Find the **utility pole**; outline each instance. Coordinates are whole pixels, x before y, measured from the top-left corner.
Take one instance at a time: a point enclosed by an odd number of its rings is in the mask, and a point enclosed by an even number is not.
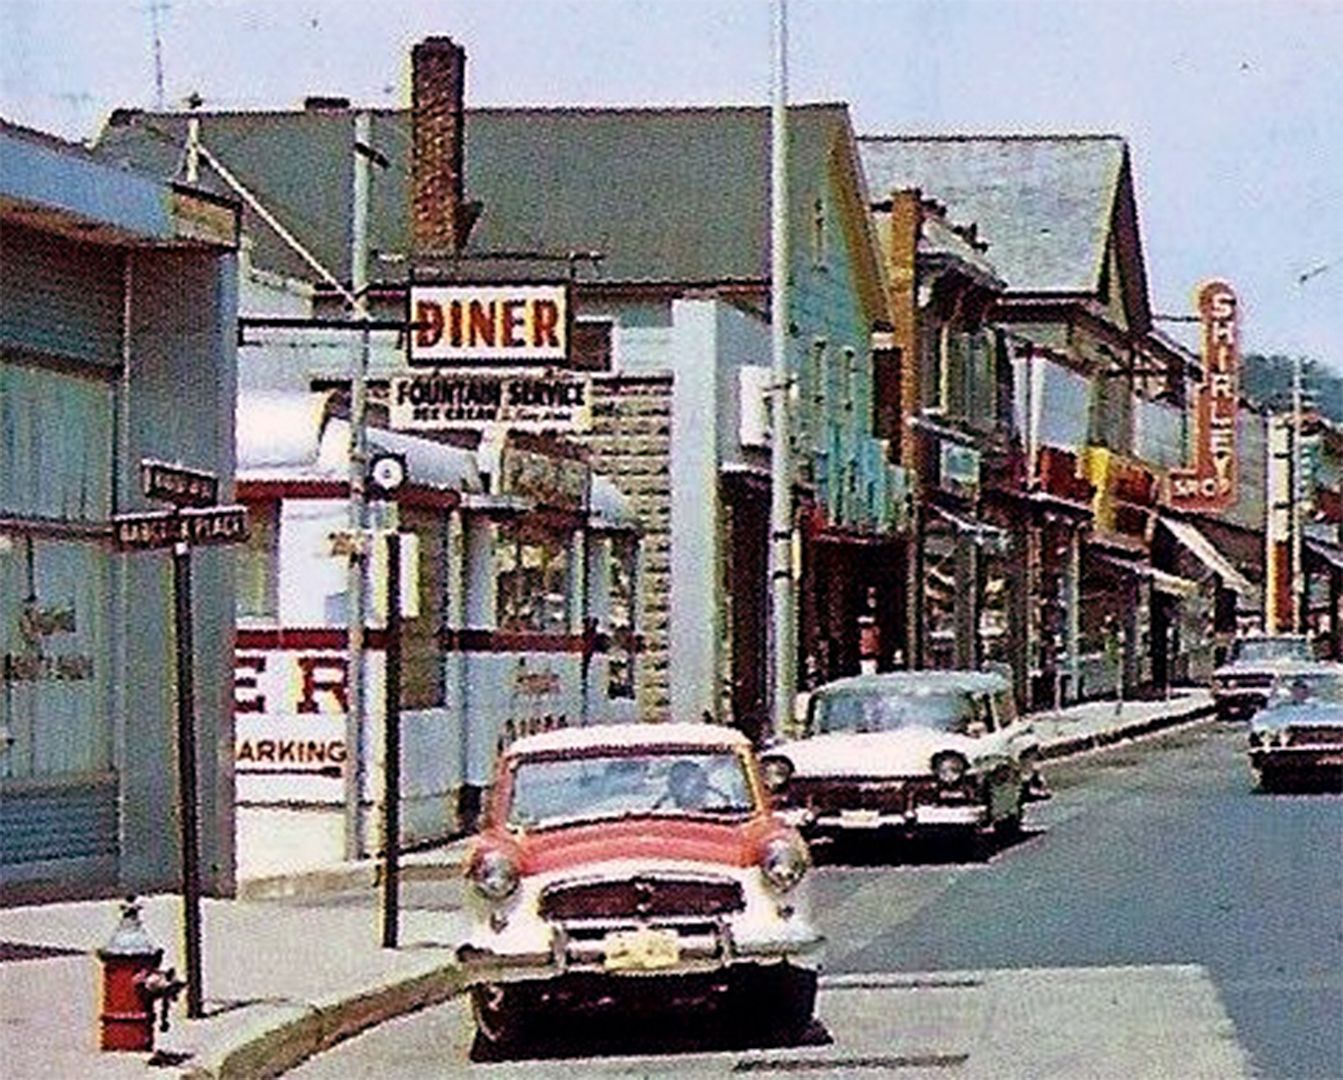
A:
[[[361,323],[355,369],[351,376],[349,434],[349,527],[356,540],[350,547],[348,575],[348,703],[345,731],[347,766],[345,773],[345,859],[358,860],[365,853],[364,825],[361,805],[364,770],[362,739],[366,710],[364,669],[367,549],[365,535],[366,513],[365,479],[367,459],[366,406],[370,335],[367,295],[368,277],[368,219],[370,188],[370,156],[364,148],[371,148],[371,116],[366,110],[355,116],[350,276],[355,318]]]
[[[793,516],[791,433],[788,411],[789,370],[787,350],[789,334],[787,213],[787,63],[786,0],[775,0],[774,23],[773,91],[771,113],[771,333],[772,355],[771,409],[772,421],[771,456],[771,499],[769,565],[771,595],[770,656],[772,663],[772,732],[780,737],[792,728],[796,674],[794,623]]]
[[[1293,360],[1292,395],[1292,429],[1290,483],[1290,498],[1292,614],[1291,622],[1293,630],[1298,633],[1306,631],[1307,605],[1304,593],[1305,576],[1303,571],[1302,514],[1304,497],[1302,441],[1303,437],[1303,396],[1302,377],[1303,359],[1298,351]]]

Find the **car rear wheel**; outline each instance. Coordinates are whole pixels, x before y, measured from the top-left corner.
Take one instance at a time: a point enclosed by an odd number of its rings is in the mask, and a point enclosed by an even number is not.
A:
[[[781,964],[743,971],[735,982],[736,1012],[753,1025],[792,1041],[801,1037],[812,1023],[817,989],[817,972],[782,962]]]

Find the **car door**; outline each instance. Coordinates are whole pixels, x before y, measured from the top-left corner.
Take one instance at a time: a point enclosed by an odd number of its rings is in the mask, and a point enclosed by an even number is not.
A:
[[[985,779],[990,816],[995,820],[1012,812],[1012,793],[1014,769],[1008,753],[1007,733],[999,728],[991,693],[977,691],[970,694],[972,718],[971,731],[977,732],[975,756],[978,770]]]

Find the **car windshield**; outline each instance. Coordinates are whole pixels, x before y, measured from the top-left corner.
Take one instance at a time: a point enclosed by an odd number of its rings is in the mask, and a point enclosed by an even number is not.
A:
[[[963,731],[975,714],[973,698],[964,692],[939,690],[929,692],[832,694],[816,698],[812,722],[814,733],[872,733],[919,727],[942,731]]]
[[[1287,638],[1266,638],[1264,639],[1247,639],[1237,642],[1234,655],[1234,660],[1255,663],[1268,661],[1293,660],[1307,661],[1312,659],[1309,643],[1305,639]]]
[[[1337,672],[1300,673],[1282,681],[1275,695],[1275,703],[1295,703],[1299,704],[1312,703],[1343,704],[1343,675]]]
[[[515,767],[507,822],[518,827],[547,827],[577,821],[651,814],[703,814],[739,818],[754,812],[754,800],[743,760],[734,750],[664,750],[651,751],[611,752],[572,757],[523,760]]]

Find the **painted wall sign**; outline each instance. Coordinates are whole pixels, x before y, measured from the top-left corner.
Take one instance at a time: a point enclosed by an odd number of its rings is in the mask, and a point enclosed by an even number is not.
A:
[[[496,285],[467,284],[411,286],[410,298],[413,329],[409,337],[409,360],[412,366],[436,366],[453,364],[550,366],[569,362],[569,318],[568,285],[561,283]]]
[[[0,659],[0,683],[78,682],[92,678],[94,665],[92,656],[86,653],[61,649],[52,650],[50,639],[77,632],[76,609],[66,606],[41,606],[34,600],[29,600],[20,608],[16,628],[19,646],[15,651],[6,651]]]
[[[1197,304],[1202,323],[1202,348],[1203,380],[1196,390],[1194,424],[1195,453],[1192,467],[1171,470],[1169,501],[1174,509],[1205,512],[1221,511],[1235,503],[1237,495],[1236,429],[1238,406],[1239,344],[1237,322],[1237,298],[1230,284],[1215,280],[1204,285],[1199,292]]]
[[[503,372],[474,374],[434,372],[392,378],[389,403],[391,428],[402,430],[429,430],[449,428],[481,429],[493,425],[530,432],[585,432],[591,429],[591,378],[566,374],[525,375]]]
[[[239,650],[235,656],[234,680],[235,722],[234,755],[238,799],[245,803],[340,803],[343,798],[343,771],[346,760],[345,717],[348,706],[348,669],[346,655],[337,652],[294,650]]]

